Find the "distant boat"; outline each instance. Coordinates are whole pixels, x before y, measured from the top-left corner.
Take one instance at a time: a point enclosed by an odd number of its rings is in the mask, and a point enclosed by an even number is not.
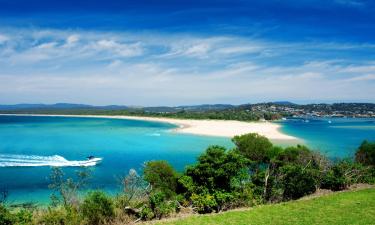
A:
[[[333,122],[331,120],[327,120],[329,121],[327,122],[331,124]]]
[[[93,156],[88,156],[86,161],[82,161],[78,164],[81,166],[91,166],[96,165],[100,163],[101,163],[102,159],[102,158],[97,157]]]

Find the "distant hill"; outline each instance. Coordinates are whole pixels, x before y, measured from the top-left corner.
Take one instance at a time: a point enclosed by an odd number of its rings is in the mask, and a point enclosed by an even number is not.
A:
[[[147,107],[136,107],[116,105],[101,106],[97,106],[82,104],[60,103],[54,104],[26,104],[4,105],[0,105],[0,111],[16,111],[21,110],[19,111],[36,110],[74,110],[78,109],[101,110],[122,110],[131,109],[135,110],[140,109],[146,112],[157,113],[161,113],[163,112],[170,113],[182,111],[193,111],[197,112],[201,111],[222,110],[236,107],[228,104],[217,104],[209,105],[211,104],[196,105],[192,105],[172,107],[167,106]]]
[[[0,105],[0,110],[22,110],[43,109],[48,109],[52,110],[63,109],[96,109],[94,108],[101,109],[115,110],[118,109],[126,109],[129,107],[125,106],[112,105],[106,106],[95,106],[83,104],[62,103],[57,103],[55,104],[25,104],[5,105]]]

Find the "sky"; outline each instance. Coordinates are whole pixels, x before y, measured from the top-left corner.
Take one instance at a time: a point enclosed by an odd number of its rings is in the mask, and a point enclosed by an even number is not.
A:
[[[99,105],[136,105],[140,106],[204,104],[228,103],[237,104],[287,100],[297,103],[368,102],[375,103],[375,1],[371,0],[219,0],[108,0],[104,1],[90,0],[67,0],[61,1],[39,0],[0,0],[0,104],[33,103],[52,103],[63,102]]]

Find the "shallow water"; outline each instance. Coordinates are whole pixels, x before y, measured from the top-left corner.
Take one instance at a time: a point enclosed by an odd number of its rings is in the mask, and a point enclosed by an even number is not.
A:
[[[19,202],[31,200],[41,202],[48,201],[50,193],[48,190],[50,167],[37,165],[44,164],[49,164],[53,166],[70,166],[90,155],[104,158],[102,163],[93,168],[93,177],[90,181],[91,188],[103,188],[111,192],[116,191],[119,187],[118,178],[125,175],[132,167],[140,171],[145,161],[159,159],[168,161],[177,169],[182,171],[187,164],[194,163],[197,156],[209,145],[217,144],[231,147],[232,145],[228,138],[213,137],[178,134],[171,131],[175,126],[171,124],[130,120],[94,118],[47,117],[12,116],[0,116],[0,187],[9,190],[11,201]],[[64,171],[68,176],[72,176],[77,167],[64,167]],[[20,167],[20,165],[29,166],[31,163],[33,167]],[[12,163],[18,167],[11,167]]]

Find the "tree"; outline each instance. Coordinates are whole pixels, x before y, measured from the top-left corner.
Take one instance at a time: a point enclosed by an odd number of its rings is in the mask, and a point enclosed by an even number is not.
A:
[[[367,166],[375,166],[375,142],[369,142],[365,140],[366,141],[363,141],[359,148],[357,150],[355,156],[355,161]]]
[[[239,136],[235,136],[232,140],[236,146],[237,147],[237,151],[243,155],[250,160],[257,162],[265,162],[263,163],[269,162],[270,158],[272,158],[271,152],[272,153],[272,149],[273,145],[272,144],[265,136],[260,135],[256,133],[250,133],[243,135]]]
[[[88,194],[85,199],[81,207],[83,217],[87,220],[88,224],[92,225],[107,224],[108,221],[112,220],[115,214],[114,212],[114,208],[112,200],[103,192],[101,191],[93,191]]]
[[[76,171],[76,176],[77,176],[76,180],[70,178],[66,179],[64,178],[65,174],[63,173],[62,169],[58,167],[54,167],[50,176],[51,184],[50,182],[49,188],[53,190],[54,192],[51,197],[53,204],[57,205],[60,201],[61,196],[63,204],[66,207],[70,206],[73,204],[78,204],[78,191],[86,185],[90,176],[90,171],[84,167],[82,170]],[[57,192],[60,196],[57,196],[55,192]]]
[[[156,191],[160,191],[164,193],[165,194],[167,198],[169,198],[175,195],[176,191],[177,183],[177,173],[171,165],[166,161],[151,161],[146,163],[144,170],[144,179],[151,184],[152,188]]]
[[[247,169],[249,161],[241,155],[234,151],[228,151],[227,153],[225,148],[220,146],[211,146],[198,158],[198,162],[196,165],[188,167],[186,171],[186,175],[192,177],[193,181],[199,189],[206,189],[212,193],[218,190],[231,191],[233,187],[232,181],[237,178],[241,175],[243,175],[242,171]]]
[[[128,175],[120,180],[123,187],[123,192],[121,196],[122,198],[119,199],[122,207],[126,207],[133,199],[138,199],[146,195],[149,191],[149,186],[145,180],[140,176],[138,174],[135,169],[130,169]]]

